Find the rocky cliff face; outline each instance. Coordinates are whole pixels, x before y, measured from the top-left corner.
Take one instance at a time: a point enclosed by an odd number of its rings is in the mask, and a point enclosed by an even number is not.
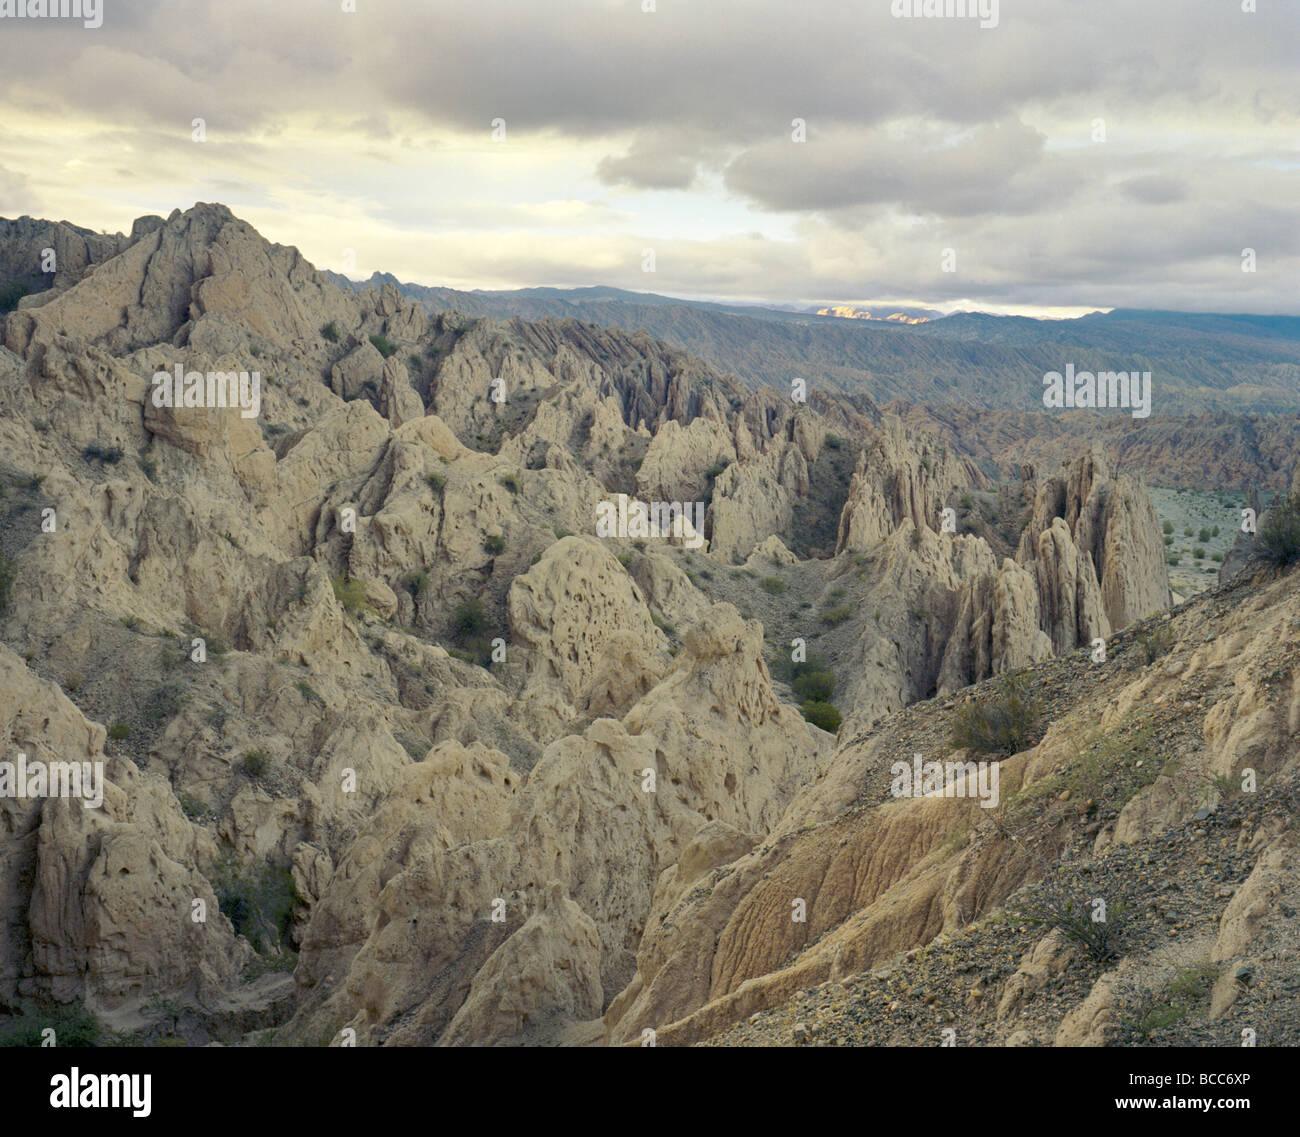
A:
[[[937,698],[936,721],[982,679],[1087,666],[1075,650],[1168,606],[1160,532],[1141,487],[1093,451],[1039,484],[1009,547],[969,521],[964,495],[991,492],[989,476],[940,442],[861,400],[754,390],[644,336],[567,321],[492,321],[424,311],[391,286],[347,291],[219,206],[202,205],[111,238],[25,219],[0,225],[0,276],[26,280],[43,241],[62,249],[53,283],[4,319],[0,368],[0,759],[103,763],[103,807],[62,798],[0,796],[0,1014],[26,999],[82,1002],[141,1039],[160,1035],[148,1007],[159,996],[185,1004],[190,1041],[235,1040],[256,1027],[289,1044],[335,1044],[346,1027],[367,1045],[630,1041],[652,1028],[666,1041],[707,1039],[800,989],[956,932],[1037,877],[1014,841],[957,843],[985,812],[941,798],[882,803],[881,771],[928,743],[913,704]],[[1287,776],[1295,691],[1261,687],[1283,662],[1245,635],[1216,655],[1196,637],[1232,621],[1226,610],[1178,626],[1181,670],[1117,668],[1094,708],[1182,701],[1178,686],[1203,673],[1206,736],[1223,774],[1245,762],[1279,784]],[[700,542],[643,530],[597,531],[598,509],[637,501],[698,503],[706,518]],[[153,376],[258,372],[258,408],[158,402]],[[1108,840],[1125,841],[1186,817],[1190,783],[1155,781],[1107,820]],[[1004,762],[1007,784],[1025,788],[1069,765],[1064,717],[1041,742]],[[1249,602],[1287,644],[1283,583]],[[1256,677],[1230,698],[1209,680],[1238,671]],[[807,697],[793,663],[807,663],[818,698]],[[842,727],[811,705],[835,699]]]

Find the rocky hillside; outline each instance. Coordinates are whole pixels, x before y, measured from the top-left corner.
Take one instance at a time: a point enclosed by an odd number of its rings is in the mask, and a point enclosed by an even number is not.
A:
[[[1274,823],[1293,770],[1300,712],[1293,577],[1247,574],[1172,616],[1161,530],[1141,478],[1094,444],[1008,480],[956,446],[862,397],[790,396],[740,382],[648,336],[568,320],[533,323],[428,311],[392,287],[344,291],[292,249],[270,244],[221,205],[200,205],[109,239],[25,218],[0,230],[0,284],[29,281],[44,248],[64,249],[49,288],[23,295],[3,322],[0,372],[0,759],[104,764],[103,807],[41,794],[0,796],[0,1029],[79,1005],[130,1040],[292,1045],[607,1044],[725,1040],[756,1013],[779,1025],[795,993],[829,981],[872,993],[865,969],[985,927],[993,912],[1092,857],[1146,855],[1169,864],[1156,842],[1195,820],[1207,834],[1239,814],[1251,839],[1208,860],[1229,909],[1253,913],[1217,960],[1247,958],[1263,986],[1285,971],[1283,942],[1261,939],[1288,863],[1291,831]],[[1001,812],[953,798],[889,798],[892,762],[975,750],[952,732],[990,699],[1013,699],[1017,729],[1003,762]],[[196,373],[259,376],[255,405],[214,406]],[[685,506],[667,531],[605,525],[640,502]],[[1211,904],[1184,910],[1159,898],[1189,928],[1217,916]],[[1229,784],[1250,765],[1259,796],[1237,800]]]

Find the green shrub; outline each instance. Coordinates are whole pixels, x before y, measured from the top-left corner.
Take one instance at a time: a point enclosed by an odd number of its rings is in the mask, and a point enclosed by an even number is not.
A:
[[[1174,531],[1174,527],[1172,522],[1168,520],[1163,521],[1162,530],[1165,535],[1172,535]]]
[[[83,449],[83,457],[89,461],[98,461],[109,464],[115,464],[121,460],[125,452],[118,446],[107,446],[98,442],[92,442]]]
[[[351,579],[344,575],[337,575],[332,578],[332,584],[335,597],[346,611],[353,614],[360,612],[365,606],[365,593],[364,588],[360,581]]]
[[[841,437],[832,433],[828,433],[825,437],[825,444],[829,449],[837,451],[841,449],[844,443]]]
[[[248,776],[255,778],[263,776],[270,767],[270,757],[265,749],[258,748],[246,752],[241,761],[241,768]]]
[[[29,294],[29,289],[17,282],[13,282],[0,291],[0,315],[16,310],[21,299]]]
[[[381,333],[375,333],[368,338],[370,342],[382,356],[386,359],[392,356],[398,349],[397,344]]]
[[[431,472],[425,475],[425,481],[430,488],[436,492],[441,492],[444,488],[446,484],[446,477],[436,472]]]
[[[837,733],[843,719],[837,708],[828,702],[820,701],[812,701],[802,704],[800,709],[805,719],[814,725],[831,733]]]
[[[407,575],[404,582],[407,589],[416,598],[422,596],[427,591],[430,581],[430,577],[427,570],[422,569]]]
[[[323,707],[325,706],[325,701],[306,680],[300,680],[295,683],[295,687],[298,691],[308,702]]]
[[[961,706],[953,716],[952,745],[957,748],[989,753],[1014,754],[1025,749],[1038,726],[1043,713],[1041,701],[1032,695],[1023,677],[1005,677],[992,694],[979,701]]]
[[[0,1047],[41,1047],[45,1039],[43,1032],[47,1029],[54,1029],[54,1043],[56,1047],[95,1047],[108,1040],[108,1032],[98,1018],[80,1002],[43,1008],[34,1003],[24,1001],[18,1014],[9,1016],[0,1016]]]
[[[188,697],[178,684],[163,684],[154,690],[144,704],[143,712],[146,718],[155,726],[160,726],[174,718],[188,701]]]
[[[506,542],[504,537],[500,535],[488,535],[484,541],[484,549],[489,555],[494,556],[501,555],[506,549]]]
[[[1175,642],[1175,638],[1172,627],[1168,624],[1161,624],[1136,633],[1135,641],[1143,654],[1146,665],[1151,663],[1171,650]]]
[[[137,462],[140,468],[151,482],[156,482],[158,469],[157,461],[154,457],[147,455],[141,455],[137,457]]]
[[[1269,511],[1259,532],[1257,546],[1261,556],[1267,561],[1278,566],[1290,565],[1300,559],[1300,496],[1277,501]]]
[[[785,593],[789,587],[788,583],[778,577],[768,576],[760,579],[760,587],[766,592],[772,595],[779,595]]]
[[[118,721],[111,724],[107,732],[108,738],[114,741],[123,741],[130,737],[132,731],[130,726],[123,722]]]
[[[500,477],[499,481],[501,485],[513,494],[518,494],[521,489],[520,483],[516,477],[509,474],[507,474]]]
[[[321,328],[320,331],[323,338],[332,343],[337,343],[339,339],[339,333],[335,322],[331,321]]]
[[[1204,548],[1198,546],[1193,549],[1193,557],[1198,560],[1203,560],[1205,556],[1205,552]]]
[[[1197,539],[1201,542],[1208,542],[1211,538],[1211,530],[1207,527],[1203,527],[1199,530]]]
[[[851,609],[847,605],[843,605],[824,611],[820,614],[820,622],[828,626],[836,626],[848,620],[851,614]]]
[[[0,553],[0,615],[7,614],[11,602],[12,590],[16,574],[16,564],[8,557]]]
[[[453,614],[452,625],[452,634],[454,639],[461,643],[482,635],[487,625],[486,617],[481,600],[474,598],[458,605]]]
[[[178,790],[175,795],[186,817],[192,820],[201,820],[209,815],[211,811],[205,802],[193,795]]]
[[[221,913],[229,919],[236,934],[245,936],[259,953],[270,949],[287,947],[294,907],[300,902],[290,870],[267,863],[241,868],[230,854],[214,868],[213,882]]]
[[[1083,947],[1096,965],[1105,965],[1122,955],[1130,924],[1128,917],[1132,907],[1127,897],[1121,893],[1106,899],[1106,920],[1095,920],[1091,893],[1084,897],[1076,897],[1070,894],[1065,884],[1058,880],[1050,880],[1035,889],[1028,900],[1007,911],[1009,915],[1028,924],[1059,930],[1065,938]]]
[[[791,685],[794,695],[801,702],[829,702],[834,693],[836,682],[834,674],[826,670],[803,671],[793,678]]]

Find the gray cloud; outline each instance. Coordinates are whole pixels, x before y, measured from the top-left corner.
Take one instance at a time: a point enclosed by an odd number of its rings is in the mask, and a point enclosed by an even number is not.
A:
[[[656,13],[642,13],[639,0],[360,1],[354,15],[322,0],[181,0],[166,4],[114,0],[100,29],[12,22],[0,39],[0,213],[37,198],[67,212],[94,194],[24,127],[35,122],[52,137],[92,127],[118,151],[93,166],[103,198],[129,198],[125,170],[138,170],[140,210],[216,195],[301,225],[304,204],[323,233],[363,215],[403,249],[462,227],[485,235],[430,261],[420,278],[474,272],[520,284],[569,281],[789,299],[899,297],[1029,304],[1295,306],[1284,274],[1297,268],[1294,141],[1300,106],[1290,14],[1276,3],[1248,15],[1233,0],[1188,0],[1174,8],[1115,0],[1002,0],[996,30],[959,20],[892,20],[888,0],[660,0]],[[634,269],[643,246],[668,251],[651,282]],[[565,226],[593,237],[573,256],[548,235]],[[510,147],[491,151],[487,132],[494,117],[508,122]],[[604,188],[643,201],[619,213],[597,200]],[[207,119],[209,140],[199,152],[188,137],[193,116]],[[1260,272],[1239,273],[1240,248],[1258,248]],[[939,273],[939,249],[958,249],[960,272]],[[517,185],[513,206],[477,189]],[[808,122],[808,142],[789,140],[794,117]],[[1106,142],[1092,141],[1095,119],[1105,119]],[[290,228],[274,239],[307,242]]]

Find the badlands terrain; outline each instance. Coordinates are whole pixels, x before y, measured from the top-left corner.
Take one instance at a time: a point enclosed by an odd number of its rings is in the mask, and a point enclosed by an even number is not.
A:
[[[112,235],[25,217],[0,224],[0,734],[6,760],[104,763],[103,807],[68,798],[0,797],[0,1040],[29,1042],[47,1022],[101,1043],[196,1045],[937,1045],[949,1030],[959,1045],[1236,1045],[1300,1043],[1300,572],[1263,559],[1240,519],[1252,492],[1299,495],[1295,414],[1196,415],[1229,380],[1189,378],[1179,416],[1119,420],[897,398],[907,385],[815,384],[804,401],[754,375],[734,376],[635,327],[458,311],[448,297],[338,281],[216,205],[199,205]],[[257,371],[259,411],[159,405],[153,375]],[[998,798],[896,795],[895,762],[996,763]],[[662,535],[598,531],[601,503],[699,502],[701,522]],[[977,728],[1000,715],[1010,728],[990,741]],[[1273,390],[1257,410],[1293,408]]]

